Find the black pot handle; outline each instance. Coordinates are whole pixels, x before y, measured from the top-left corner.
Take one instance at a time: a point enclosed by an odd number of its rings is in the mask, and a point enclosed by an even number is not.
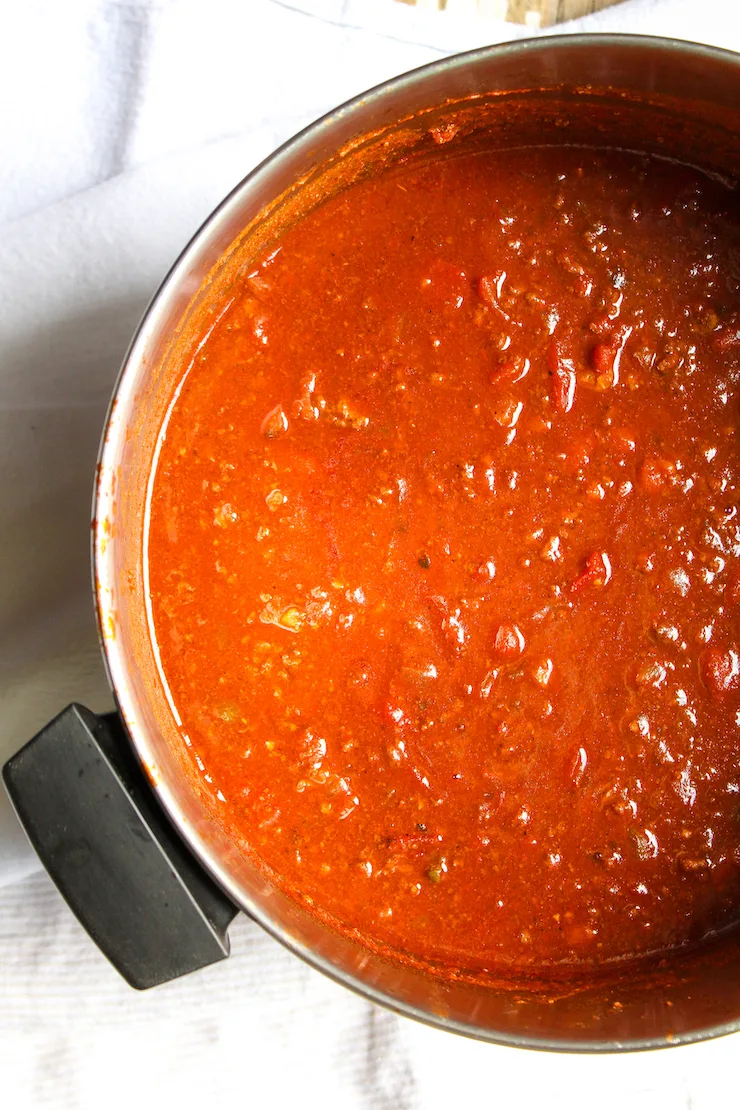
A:
[[[129,984],[138,989],[152,987],[227,957],[229,953],[227,929],[238,910],[205,872],[181,840],[155,798],[117,714],[96,715],[82,706],[72,703],[3,766],[5,787],[29,838],[49,874],[84,928]]]

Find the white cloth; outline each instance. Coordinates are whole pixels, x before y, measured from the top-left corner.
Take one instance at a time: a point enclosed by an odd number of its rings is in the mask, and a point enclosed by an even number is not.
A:
[[[269,151],[317,115],[374,83],[445,54],[524,34],[522,29],[464,14],[470,0],[449,0],[445,13],[422,11],[386,0],[8,0],[2,6],[0,49],[0,675],[0,763],[72,698],[100,710],[111,704],[95,637],[88,569],[89,505],[98,438],[114,377],[138,318],[173,257],[217,201]],[[483,1046],[428,1030],[373,1008],[307,968],[243,918],[232,927],[234,955],[226,963],[142,997],[127,990],[89,942],[43,874],[0,791],[0,1104],[25,1108],[115,1108],[163,1100],[181,1110],[240,1096],[278,1109],[294,1105],[401,1110],[475,1104],[535,1108],[716,1108],[736,1085],[728,1066],[736,1038],[687,1049],[618,1059],[559,1057]],[[740,49],[740,11],[723,0],[629,0],[565,28],[666,34]]]

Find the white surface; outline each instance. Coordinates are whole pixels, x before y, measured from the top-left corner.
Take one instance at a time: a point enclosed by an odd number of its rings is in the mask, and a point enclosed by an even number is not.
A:
[[[95,637],[88,576],[89,501],[98,438],[110,390],[129,337],[151,293],[186,239],[226,191],[275,146],[317,115],[375,82],[450,52],[513,36],[514,28],[464,17],[462,0],[450,0],[445,14],[422,12],[385,0],[27,0],[3,6],[0,51],[0,715],[0,762],[73,697],[99,710],[110,704]],[[39,866],[0,795],[0,1101],[0,1106],[109,1109],[164,1100],[182,1110],[227,1098],[276,1107],[310,1106],[404,1110],[476,1105],[524,1108],[712,1108],[738,1101],[732,1058],[738,1038],[662,1053],[616,1058],[557,1057],[478,1045],[425,1029],[372,1008],[299,963],[244,919],[232,927],[234,954],[229,962],[142,997],[127,990],[88,941],[43,874],[26,877]],[[740,11],[726,0],[632,0],[579,23],[583,28],[665,34],[740,48]]]

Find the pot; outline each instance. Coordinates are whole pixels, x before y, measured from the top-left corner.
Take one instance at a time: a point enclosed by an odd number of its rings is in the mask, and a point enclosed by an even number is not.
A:
[[[148,630],[145,546],[147,477],[156,458],[157,435],[174,387],[172,354],[187,340],[188,325],[204,296],[217,292],[229,255],[248,233],[256,245],[274,228],[374,164],[423,155],[423,136],[453,109],[484,135],[493,127],[503,144],[551,141],[613,145],[663,153],[733,176],[740,168],[740,55],[671,40],[603,35],[548,38],[494,47],[446,59],[386,83],[318,121],[277,151],[243,181],[204,224],[166,277],[134,338],[116,386],[101,446],[94,502],[93,539],[94,586],[104,655],[119,712],[101,718],[73,704],[4,766],[5,784],[22,822],[48,871],[93,939],[132,985],[143,989],[228,956],[228,924],[243,910],[298,956],[366,998],[447,1030],[509,1045],[583,1051],[649,1048],[703,1039],[740,1028],[740,936],[735,931],[665,959],[604,971],[577,982],[484,985],[443,980],[376,954],[330,929],[280,891],[227,839],[179,761],[176,709],[171,705]]]

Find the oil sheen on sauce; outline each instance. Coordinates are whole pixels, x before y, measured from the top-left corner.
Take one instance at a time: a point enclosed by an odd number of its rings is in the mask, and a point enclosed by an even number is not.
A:
[[[734,922],[740,911],[740,534],[737,433],[740,368],[740,228],[737,193],[694,170],[644,156],[574,148],[544,148],[465,156],[384,173],[350,188],[298,222],[242,279],[232,303],[198,353],[166,427],[153,488],[148,555],[153,621],[164,673],[191,744],[192,775],[207,778],[223,825],[284,889],[339,926],[442,970],[586,965],[672,949]]]

